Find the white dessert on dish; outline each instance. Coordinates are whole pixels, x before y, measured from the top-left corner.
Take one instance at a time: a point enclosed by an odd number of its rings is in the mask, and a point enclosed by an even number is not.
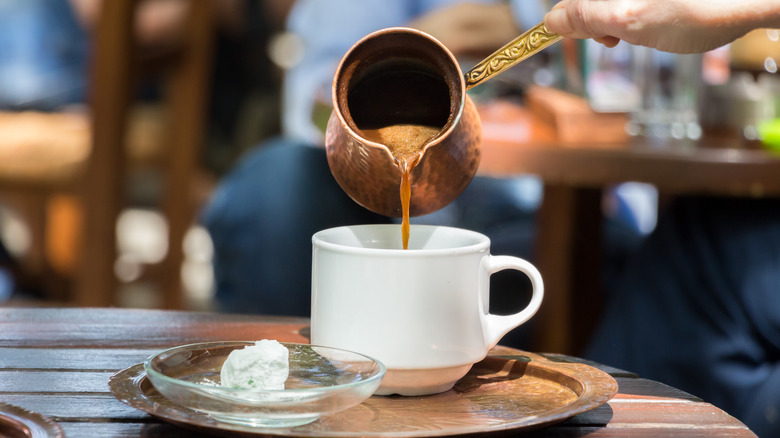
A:
[[[232,351],[223,365],[220,373],[221,387],[261,390],[283,390],[289,374],[289,351],[285,346],[274,340],[264,339],[244,348]]]

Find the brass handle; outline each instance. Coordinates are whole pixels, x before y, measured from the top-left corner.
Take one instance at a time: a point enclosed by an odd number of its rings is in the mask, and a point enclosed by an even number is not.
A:
[[[466,89],[469,89],[497,75],[558,41],[564,37],[547,30],[543,22],[530,29],[489,56],[476,65],[465,74]]]

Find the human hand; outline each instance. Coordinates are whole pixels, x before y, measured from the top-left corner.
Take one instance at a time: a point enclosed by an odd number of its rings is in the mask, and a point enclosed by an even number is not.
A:
[[[592,38],[612,48],[622,39],[631,44],[645,46],[676,53],[693,53],[707,51],[729,43],[757,27],[774,27],[780,24],[780,0],[724,0],[705,2],[694,0],[562,0],[545,16],[544,21],[548,29],[565,37],[580,38]]]

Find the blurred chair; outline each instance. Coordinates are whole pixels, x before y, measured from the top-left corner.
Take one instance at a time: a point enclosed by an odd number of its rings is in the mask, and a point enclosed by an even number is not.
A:
[[[192,191],[204,139],[210,66],[213,44],[212,2],[191,0],[181,44],[176,50],[152,59],[142,59],[134,43],[134,12],[139,0],[112,0],[104,2],[94,32],[88,117],[64,113],[0,113],[0,132],[12,132],[17,134],[0,136],[0,197],[15,199],[26,211],[33,233],[32,269],[43,276],[49,273],[45,258],[46,204],[59,195],[70,194],[77,197],[80,207],[80,240],[72,250],[77,254],[72,289],[63,299],[69,306],[116,306],[117,279],[113,271],[117,254],[116,224],[121,209],[126,206],[128,166],[139,163],[159,165],[164,181],[162,210],[168,223],[168,251],[159,271],[164,308],[182,308],[184,303],[180,275],[183,258],[182,245],[185,233],[193,221],[197,201]],[[140,79],[151,72],[164,78],[164,96],[159,112],[139,111],[134,99]]]

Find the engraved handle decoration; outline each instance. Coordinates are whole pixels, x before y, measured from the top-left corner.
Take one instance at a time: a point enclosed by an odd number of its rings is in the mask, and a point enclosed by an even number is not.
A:
[[[559,35],[549,32],[543,22],[530,29],[495,52],[476,65],[465,74],[466,88],[467,90],[499,74],[563,38]]]

